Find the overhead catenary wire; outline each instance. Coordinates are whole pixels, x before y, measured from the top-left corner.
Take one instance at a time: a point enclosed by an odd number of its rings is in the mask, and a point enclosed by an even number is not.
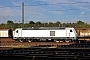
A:
[[[12,7],[23,7],[21,6],[4,6],[0,7],[1,8]]]
[[[86,9],[63,9],[59,10],[55,9],[56,10],[48,10],[51,11],[63,11],[74,10],[90,10],[90,8]]]
[[[90,2],[82,2],[78,1],[80,2],[72,2],[64,3],[60,2],[56,3],[50,3],[52,4],[48,3],[44,3],[38,4],[34,4],[28,5],[30,4],[26,5],[23,6],[28,6],[26,7],[31,6],[45,6],[43,5],[48,6],[59,5],[68,4],[66,5],[70,4],[68,5],[73,4],[90,4]],[[73,8],[75,9],[53,9],[49,10],[49,9],[46,11],[65,11],[74,10],[78,10],[76,11],[81,10],[90,10],[90,8],[84,9],[77,9]],[[20,5],[18,6],[4,6],[0,7],[0,8],[4,8],[8,7],[12,8],[17,7],[21,7],[19,8],[23,7]],[[65,14],[68,15],[80,15],[78,14]],[[81,15],[82,15],[82,14],[81,13]]]
[[[43,6],[41,5],[48,5],[46,6],[51,5],[52,5],[65,4],[76,4],[81,3],[79,4],[83,3],[81,4],[89,3],[90,3],[90,2],[75,2],[67,3],[63,3],[59,2],[61,3],[57,3],[47,4],[48,3],[43,4],[39,4],[27,5],[23,5],[26,6],[41,6],[39,5]],[[21,6],[2,6],[4,7],[0,7],[0,8],[11,7],[23,7]],[[69,9],[72,10],[77,10],[77,9]],[[78,11],[79,10],[81,9],[78,9]],[[85,10],[85,9],[84,8],[84,10]]]
[[[41,4],[37,4],[29,5],[23,5],[26,6],[34,6],[47,5],[52,5],[65,4],[82,4],[80,3],[85,4],[90,4],[90,2],[74,2],[68,3],[64,3],[58,2],[60,3],[55,3],[49,4],[47,3],[43,4],[45,3]],[[11,7],[23,7],[21,6],[2,6],[4,7],[0,7],[0,8]]]

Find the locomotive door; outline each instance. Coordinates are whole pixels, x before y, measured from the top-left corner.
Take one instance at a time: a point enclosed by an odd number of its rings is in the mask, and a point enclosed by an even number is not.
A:
[[[21,37],[21,30],[16,30],[15,36],[16,35],[17,37]]]
[[[72,29],[67,29],[66,32],[66,37],[71,37],[72,35],[72,31],[73,33]]]

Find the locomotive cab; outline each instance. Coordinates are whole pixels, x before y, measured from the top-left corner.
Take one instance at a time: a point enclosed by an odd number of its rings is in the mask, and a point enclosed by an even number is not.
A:
[[[77,40],[78,34],[76,32],[74,28],[67,28],[66,31],[66,37],[67,37],[66,41],[76,41]]]
[[[17,39],[21,37],[21,27],[19,30],[19,28],[15,30],[13,34],[13,39]]]

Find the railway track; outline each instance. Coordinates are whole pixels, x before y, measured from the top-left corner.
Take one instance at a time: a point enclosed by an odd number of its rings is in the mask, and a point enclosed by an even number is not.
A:
[[[14,40],[11,39],[13,38],[0,38],[0,47],[4,47],[8,48],[6,47],[15,48],[25,48],[35,46],[50,46],[53,47],[51,46],[56,47],[59,45],[68,45],[73,44],[75,43],[70,43],[64,42],[60,43],[54,42],[18,42]]]
[[[36,48],[35,47],[29,48],[18,48],[20,49],[17,48],[9,50],[0,50],[0,56],[3,57],[17,57],[28,58],[32,58],[36,59],[37,58],[42,58],[40,57],[45,58],[52,59],[50,58],[56,59],[57,58],[62,59],[60,58],[67,59],[77,59],[75,60],[80,59],[90,59],[90,43],[83,43],[81,44],[77,44],[65,45],[59,46],[55,48],[44,48],[40,47]]]
[[[55,47],[63,45],[68,45],[73,44],[75,43],[62,43],[50,42],[30,42],[32,43],[26,42],[20,43],[19,41],[18,43],[16,42],[11,43],[13,42],[6,43],[8,42],[4,43],[6,42],[2,43],[0,43],[0,47],[4,47],[5,49],[5,47],[16,48],[27,48],[36,46],[36,47],[40,46],[38,47]]]
[[[67,45],[76,44],[73,42],[68,42],[70,43],[66,42],[58,42],[60,43],[54,42],[18,42],[14,40],[11,39],[13,38],[0,38],[0,47],[6,48],[22,48],[35,47],[33,46],[39,47],[37,46],[42,47],[55,47],[63,45]],[[1,49],[2,48],[0,48],[0,49]]]
[[[13,57],[12,60],[15,56],[16,59],[18,57],[25,58],[38,59],[36,58],[40,59],[42,57],[43,58],[52,59],[50,58],[57,59],[55,58],[66,59],[90,59],[90,43],[89,42],[77,44],[75,43],[70,43],[64,42],[60,43],[54,42],[24,42],[20,43],[22,42],[17,42],[9,38],[8,39],[4,38],[3,37],[0,41],[1,41],[0,46],[0,57],[2,57],[4,59],[3,57],[8,57],[6,58],[10,57],[11,59],[11,55]]]

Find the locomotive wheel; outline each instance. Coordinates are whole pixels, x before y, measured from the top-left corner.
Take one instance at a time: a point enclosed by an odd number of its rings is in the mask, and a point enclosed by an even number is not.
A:
[[[33,42],[30,40],[28,40],[28,42]]]
[[[57,40],[55,40],[56,43],[57,41],[57,43],[61,41]]]
[[[69,43],[70,42],[72,41],[70,40],[65,40],[65,42]]]
[[[60,41],[58,42],[62,42],[64,41]]]
[[[21,40],[20,38],[19,42],[23,42],[22,38]]]

